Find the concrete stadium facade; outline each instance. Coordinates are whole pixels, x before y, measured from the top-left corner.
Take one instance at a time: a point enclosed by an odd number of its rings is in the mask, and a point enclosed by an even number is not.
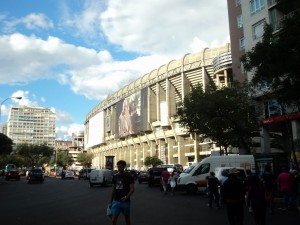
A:
[[[201,84],[205,85],[209,80],[213,80],[218,87],[226,86],[232,82],[232,69],[231,48],[229,43],[225,45],[211,49],[207,48],[200,52],[184,55],[181,59],[173,60],[166,64],[144,75],[135,81],[124,87],[100,103],[87,114],[85,123],[84,134],[84,146],[87,151],[93,153],[92,167],[97,168],[102,168],[106,167],[108,160],[112,160],[113,168],[115,168],[115,162],[121,159],[126,160],[129,168],[134,169],[145,169],[143,162],[145,157],[157,155],[164,163],[169,164],[177,163],[186,166],[199,161],[204,157],[211,154],[211,150],[217,149],[210,140],[204,140],[197,135],[188,133],[186,129],[180,125],[175,116],[186,95],[190,93],[192,87]]]

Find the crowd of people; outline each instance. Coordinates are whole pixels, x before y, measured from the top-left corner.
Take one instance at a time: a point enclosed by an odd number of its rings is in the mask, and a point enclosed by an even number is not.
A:
[[[240,179],[238,175],[239,171],[234,168],[230,169],[228,174],[222,174],[221,180],[216,180],[213,171],[208,178],[208,192],[209,199],[208,206],[212,207],[213,199],[218,209],[221,204],[225,204],[227,209],[227,216],[230,225],[242,225],[244,218],[244,206],[246,206],[252,214],[254,219],[255,225],[266,225],[266,215],[268,211],[272,215],[274,212],[274,196],[282,196],[283,200],[283,208],[278,209],[285,210],[296,209],[300,211],[300,175],[298,171],[294,170],[289,170],[288,167],[282,168],[282,170],[277,177],[272,173],[272,169],[270,165],[266,165],[263,174],[260,176],[251,173],[251,170],[247,171],[247,176],[244,181]],[[220,195],[216,188],[218,184],[220,187]]]
[[[274,197],[280,195],[283,197],[283,206],[282,210],[296,209],[300,211],[300,175],[298,171],[294,170],[290,170],[285,166],[277,177],[272,173],[272,169],[270,165],[266,165],[264,169],[264,173],[260,176],[253,174],[248,169],[246,178],[242,180],[239,175],[240,171],[235,168],[231,168],[227,173],[223,173],[219,179],[216,177],[214,172],[210,172],[210,176],[207,179],[208,203],[208,207],[213,208],[213,203],[218,210],[222,205],[226,205],[228,221],[230,225],[244,225],[244,210],[246,205],[253,217],[255,225],[266,225],[266,213],[274,214]],[[113,184],[113,189],[109,206],[112,220],[112,224],[116,224],[119,215],[122,211],[125,217],[126,224],[130,225],[130,197],[134,192],[134,177],[129,173],[125,172],[126,161],[121,160],[117,163],[118,169],[118,173],[114,175]],[[176,171],[170,172],[166,170],[161,173],[161,182],[163,189],[165,195],[170,188],[172,196],[176,187],[176,182],[179,175]]]
[[[224,171],[219,179],[216,177],[214,172],[210,172],[210,176],[207,177],[207,185],[208,207],[213,208],[213,203],[218,210],[222,205],[226,205],[228,221],[230,225],[242,225],[244,218],[244,210],[245,206],[253,216],[255,225],[266,225],[266,213],[269,212],[273,216],[275,207],[275,197],[282,197],[283,201],[283,208],[278,208],[281,210],[287,210],[296,209],[300,211],[300,175],[298,171],[294,170],[289,170],[287,166],[283,168],[277,177],[272,173],[272,169],[271,165],[267,164],[262,175],[253,174],[251,170],[247,170],[247,177],[243,180],[239,175],[240,171],[235,168],[230,169],[229,172]],[[161,174],[161,181],[164,193],[165,195],[169,186],[171,188],[171,192],[173,195],[176,184],[177,174],[166,171]]]

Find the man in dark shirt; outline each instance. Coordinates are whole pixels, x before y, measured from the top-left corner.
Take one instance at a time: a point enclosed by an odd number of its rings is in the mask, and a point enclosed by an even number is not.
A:
[[[238,175],[239,171],[235,168],[229,170],[228,179],[223,183],[221,191],[222,195],[222,199],[225,203],[227,206],[227,214],[229,222],[230,225],[243,225],[244,215],[244,205],[243,207],[245,200],[245,187],[242,181],[238,177]]]
[[[207,178],[208,182],[208,187],[207,185],[208,191],[209,201],[208,205],[211,209],[212,207],[212,203],[214,199],[217,208],[221,207],[220,206],[220,200],[219,189],[220,183],[218,179],[218,178],[215,177],[215,173],[214,172],[210,172],[210,176]]]
[[[130,173],[126,173],[125,171],[126,163],[124,160],[117,161],[118,173],[114,175],[113,180],[113,188],[111,196],[111,203],[112,225],[116,225],[118,217],[121,212],[123,213],[125,217],[126,225],[130,225],[130,196],[133,194],[134,190],[134,180]]]

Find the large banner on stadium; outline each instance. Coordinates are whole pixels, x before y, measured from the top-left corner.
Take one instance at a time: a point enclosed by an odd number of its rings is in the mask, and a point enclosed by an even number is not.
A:
[[[103,111],[101,111],[91,118],[90,117],[89,124],[88,135],[87,148],[104,143],[104,120]]]
[[[116,103],[116,130],[115,132],[117,137],[123,137],[139,133],[141,131],[146,130],[147,126],[147,89],[139,91],[123,99]]]

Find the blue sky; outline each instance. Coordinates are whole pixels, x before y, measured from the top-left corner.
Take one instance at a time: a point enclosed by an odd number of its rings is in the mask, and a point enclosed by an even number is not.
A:
[[[174,59],[181,58],[184,54],[199,51],[206,47],[215,47],[229,42],[229,32],[227,8],[227,1],[213,0],[141,0],[53,0],[0,0],[0,102],[9,97],[22,97],[22,100],[10,99],[4,102],[1,108],[1,119],[2,123],[6,121],[10,106],[15,105],[38,106],[51,108],[56,114],[56,131],[58,139],[70,140],[72,132],[83,130],[83,123],[89,111],[109,95],[143,75]]]

